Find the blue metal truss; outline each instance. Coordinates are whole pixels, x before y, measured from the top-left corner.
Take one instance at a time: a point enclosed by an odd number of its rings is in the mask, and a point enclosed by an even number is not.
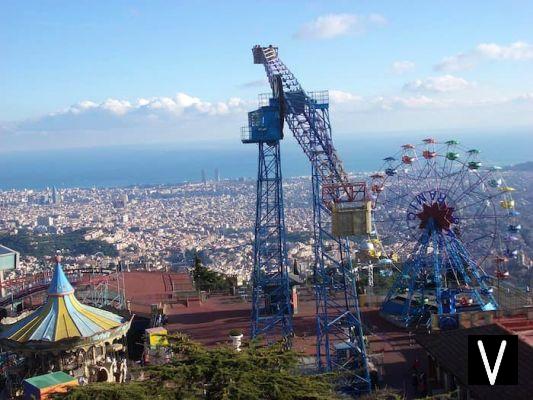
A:
[[[280,140],[282,136],[282,129],[279,104],[276,98],[271,98],[268,105],[264,105],[257,110],[249,113],[249,126],[243,130],[242,142],[247,143],[257,143],[259,152],[258,165],[254,251],[254,265],[252,275],[253,292],[251,334],[254,339],[259,335],[265,336],[269,340],[290,339],[293,333],[290,283],[287,266],[287,259],[280,150]]]
[[[410,260],[405,262],[401,273],[395,281],[382,305],[382,312],[396,317],[407,326],[428,323],[432,313],[438,314],[440,327],[444,329],[452,328],[457,326],[457,313],[464,311],[487,310],[497,309],[498,305],[487,282],[489,277],[481,270],[452,230],[444,230],[436,229],[434,221],[430,220],[427,226],[423,229],[417,247]]]
[[[314,228],[315,286],[317,335],[317,360],[319,368],[324,371],[339,371],[347,378],[346,389],[358,393],[369,392],[371,388],[368,368],[368,364],[356,288],[356,278],[350,255],[350,242],[348,238],[333,236],[332,231],[332,215],[331,204],[346,202],[363,202],[365,198],[364,190],[357,189],[358,184],[351,183],[332,143],[327,92],[306,94],[294,76],[278,57],[277,47],[254,46],[253,51],[254,63],[264,65],[271,87],[276,90],[277,82],[281,81],[283,88],[282,94],[284,117],[294,136],[311,162],[312,175]]]

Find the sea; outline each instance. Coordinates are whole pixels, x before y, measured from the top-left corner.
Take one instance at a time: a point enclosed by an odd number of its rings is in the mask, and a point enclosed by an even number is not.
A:
[[[158,185],[200,181],[204,169],[208,179],[214,179],[216,169],[222,179],[255,178],[257,171],[257,146],[252,144],[243,145],[236,137],[235,140],[205,142],[194,144],[169,143],[68,149],[40,151],[0,152],[0,189],[39,189],[55,186],[59,188],[76,187],[123,187],[137,185]],[[383,158],[396,153],[403,143],[418,143],[424,138],[430,136],[442,141],[450,139],[458,139],[465,148],[478,148],[481,152],[481,158],[487,165],[494,164],[506,166],[533,160],[533,130],[501,130],[488,133],[456,132],[452,135],[442,132],[413,133],[405,132],[344,135],[335,139],[334,143],[347,170],[353,172],[375,171],[383,165]],[[290,177],[310,175],[309,163],[293,138],[287,135],[281,146],[283,176]]]

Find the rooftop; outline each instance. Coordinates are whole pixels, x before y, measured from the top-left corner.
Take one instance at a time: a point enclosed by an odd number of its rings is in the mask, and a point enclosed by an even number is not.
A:
[[[15,251],[7,247],[0,245],[0,256],[7,254],[11,254],[16,253]]]
[[[487,386],[477,385],[468,385],[467,359],[468,355],[468,335],[509,335],[510,332],[497,323],[473,328],[452,330],[430,335],[417,335],[416,340],[424,347],[426,351],[434,357],[441,367],[454,375],[463,386],[468,387],[477,398],[484,399],[512,400],[525,399],[530,399],[533,383],[530,379],[533,375],[533,347],[519,338],[518,345],[518,385]]]
[[[31,385],[40,389],[46,388],[66,383],[77,380],[73,377],[62,371],[58,371],[25,379],[24,381]]]

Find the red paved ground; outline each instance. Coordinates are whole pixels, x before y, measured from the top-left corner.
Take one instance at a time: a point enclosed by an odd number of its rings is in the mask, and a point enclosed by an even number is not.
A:
[[[174,306],[169,317],[168,329],[182,332],[188,334],[192,338],[207,345],[214,345],[224,343],[229,343],[228,333],[231,328],[239,328],[244,331],[245,337],[249,337],[250,313],[250,303],[246,303],[235,297],[211,297],[205,304],[191,307],[180,306]],[[409,333],[391,324],[380,317],[377,309],[364,309],[362,318],[364,322],[374,333],[369,339],[371,353],[377,356],[377,360],[382,360],[382,371],[385,384],[389,387],[399,390],[409,398],[414,398],[414,390],[411,384],[411,368],[417,358],[421,368],[426,368],[426,359],[425,352],[414,340],[410,340]],[[299,312],[294,318],[295,336],[293,348],[310,355],[314,355],[316,342],[315,330],[316,324],[314,315],[315,311],[314,298],[305,295],[300,297]]]
[[[511,317],[505,317],[494,320],[505,328],[515,333],[523,340],[531,346],[533,346],[533,320],[528,319],[526,315],[518,315]]]
[[[211,297],[205,302],[190,302],[189,306],[171,300],[172,286],[176,291],[179,284],[183,290],[188,290],[191,284],[186,275],[180,274],[148,272],[132,272],[125,274],[126,296],[132,303],[133,311],[142,314],[150,312],[150,304],[166,299],[171,303],[167,307],[168,323],[166,327],[171,331],[179,331],[187,334],[193,339],[209,346],[229,343],[228,332],[235,327],[244,331],[245,338],[249,336],[251,304],[237,297],[220,295]],[[408,333],[381,318],[377,309],[362,309],[363,322],[373,333],[369,338],[370,352],[381,368],[385,384],[389,387],[399,390],[409,398],[414,398],[414,390],[411,384],[411,368],[417,358],[422,369],[426,368],[426,354]],[[298,314],[294,316],[295,337],[293,349],[314,356],[316,339],[315,304],[312,292],[305,291],[300,294]]]

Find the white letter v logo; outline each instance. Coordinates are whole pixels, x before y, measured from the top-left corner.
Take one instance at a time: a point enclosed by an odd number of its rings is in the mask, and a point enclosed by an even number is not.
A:
[[[494,366],[494,370],[491,371],[488,359],[485,351],[484,346],[481,340],[477,342],[482,358],[484,365],[490,384],[490,385],[494,385],[496,381],[497,376],[506,346],[507,343],[506,340],[503,340],[500,346],[495,365]]]

